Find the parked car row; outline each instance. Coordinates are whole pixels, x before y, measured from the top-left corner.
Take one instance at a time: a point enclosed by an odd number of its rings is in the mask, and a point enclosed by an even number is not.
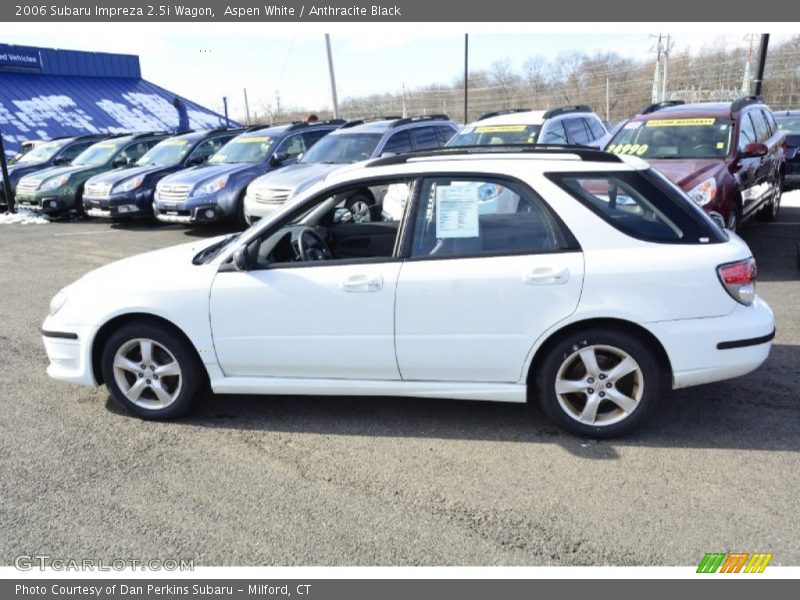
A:
[[[586,105],[560,107],[548,110],[513,109],[488,113],[461,129],[444,114],[408,118],[384,117],[346,122],[340,120],[175,134],[155,133],[67,138],[37,145],[9,169],[19,205],[54,216],[73,213],[121,219],[144,216],[171,223],[200,224],[233,219],[243,228],[279,209],[282,205],[342,166],[370,159],[438,148],[504,145],[579,145],[642,157],[683,190],[721,226],[736,231],[743,223],[755,217],[771,221],[779,214],[782,191],[800,185],[800,111],[773,112],[757,96],[748,96],[733,102],[710,102],[687,104],[678,99],[654,104],[608,131],[606,124]],[[377,220],[376,199],[365,187],[344,200],[356,220]]]

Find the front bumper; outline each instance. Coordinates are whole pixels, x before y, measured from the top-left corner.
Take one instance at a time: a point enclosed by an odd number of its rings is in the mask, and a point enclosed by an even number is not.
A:
[[[152,205],[154,215],[159,221],[169,223],[202,224],[217,222],[228,216],[218,203],[216,195],[190,197],[185,200],[176,202],[167,202],[161,201],[156,193],[155,200]]]
[[[93,217],[102,217],[116,219],[139,217],[152,215],[152,191],[145,190],[137,193],[113,194],[103,197],[83,196],[83,204],[86,214]]]
[[[244,204],[244,211],[245,215],[248,219],[257,220],[268,216],[278,211],[285,205],[285,201],[277,202],[265,202],[256,200],[251,196],[249,195],[245,197]]]
[[[673,370],[673,385],[675,389],[733,378],[744,375],[758,368],[768,358],[775,329],[774,316],[769,306],[758,296],[751,306],[738,305],[730,314],[720,317],[657,322],[644,325],[660,340],[667,352]]]
[[[39,212],[51,216],[61,214],[75,208],[73,195],[64,196],[57,193],[49,192],[37,192],[32,194],[17,194],[15,198],[15,204],[17,208],[24,208],[35,212]]]
[[[93,386],[99,385],[94,375],[91,354],[91,341],[96,333],[96,328],[85,326],[65,326],[54,323],[49,316],[42,325],[42,338],[50,364],[47,368],[47,374],[52,378],[80,385]]]

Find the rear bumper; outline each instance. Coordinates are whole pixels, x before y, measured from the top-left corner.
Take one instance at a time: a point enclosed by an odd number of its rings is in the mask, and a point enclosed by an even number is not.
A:
[[[663,344],[670,360],[673,372],[673,388],[677,389],[742,376],[758,368],[769,355],[775,330],[774,317],[770,307],[758,296],[751,306],[738,305],[730,315],[719,317],[650,323],[646,325]]]

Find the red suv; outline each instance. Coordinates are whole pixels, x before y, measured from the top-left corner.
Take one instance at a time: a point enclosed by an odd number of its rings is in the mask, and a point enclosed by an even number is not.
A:
[[[780,207],[782,184],[785,176],[784,135],[779,129],[768,106],[759,97],[749,96],[730,103],[713,102],[689,104],[676,100],[651,105],[627,122],[615,135],[606,147],[607,151],[638,156],[646,160],[680,187],[720,225],[734,231],[744,222],[758,214],[762,220],[774,220]]]

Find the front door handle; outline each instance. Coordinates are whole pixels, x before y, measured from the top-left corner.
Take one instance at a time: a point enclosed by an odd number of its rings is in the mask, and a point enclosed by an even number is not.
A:
[[[524,274],[522,278],[523,283],[531,285],[558,285],[567,283],[570,276],[569,268],[558,269],[549,267],[540,267],[532,270]]]
[[[383,278],[380,276],[355,275],[347,277],[341,284],[342,291],[353,293],[364,292],[376,292],[382,290],[383,286]]]

